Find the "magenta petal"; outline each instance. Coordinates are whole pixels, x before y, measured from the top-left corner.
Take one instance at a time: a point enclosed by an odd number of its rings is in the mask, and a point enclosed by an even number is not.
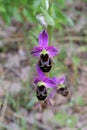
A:
[[[65,80],[65,77],[64,76],[58,79],[58,84],[64,84]]]
[[[37,63],[36,68],[38,74],[38,78],[36,78],[35,83],[38,83],[36,82],[41,81],[45,83],[47,88],[52,88],[56,87],[56,85],[53,79],[50,78],[46,76],[45,75],[41,70],[39,66],[38,65]]]
[[[40,79],[43,80],[43,79],[45,76],[45,75],[41,70],[38,64],[37,63],[36,68],[37,72]]]
[[[63,84],[65,81],[65,77],[63,76],[60,78],[54,77],[52,78],[56,85],[58,86],[59,84]]]
[[[37,85],[40,80],[39,76],[38,78],[37,76],[34,81],[35,84]]]
[[[57,86],[58,82],[58,78],[57,77],[53,77],[52,79],[55,83]]]
[[[51,46],[47,46],[49,47],[46,47],[46,49],[48,52],[51,58],[52,57],[56,55],[59,54],[59,50],[55,47]]]
[[[55,82],[50,78],[47,77],[44,81],[46,83],[46,87],[49,88],[55,88],[56,86]]]
[[[43,72],[41,70],[38,64],[36,64],[36,68],[38,75],[35,79],[34,82],[35,84],[39,84],[37,83],[43,81],[45,76]]]
[[[39,57],[42,50],[42,47],[36,46],[32,49],[31,54],[34,56]]]
[[[44,48],[48,46],[48,34],[46,30],[43,30],[39,35],[38,40],[39,38],[39,45]]]

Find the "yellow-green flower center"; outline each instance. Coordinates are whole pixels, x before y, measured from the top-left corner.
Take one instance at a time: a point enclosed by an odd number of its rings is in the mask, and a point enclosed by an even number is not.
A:
[[[61,88],[65,88],[65,85],[63,84],[61,84],[57,87],[60,89]]]
[[[39,87],[43,85],[45,86],[45,83],[43,82],[38,82],[37,86],[39,86]]]
[[[45,54],[44,55],[49,53],[44,49],[41,53],[41,54]]]

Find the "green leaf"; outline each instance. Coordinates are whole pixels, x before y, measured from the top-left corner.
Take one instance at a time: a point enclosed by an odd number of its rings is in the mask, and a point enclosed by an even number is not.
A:
[[[6,14],[5,14],[4,13],[3,18],[7,24],[10,24],[11,22],[11,16]]]
[[[57,29],[62,30],[62,27],[64,26],[61,26],[67,24],[67,22],[66,18],[64,14],[61,10],[57,8],[55,4],[53,4],[52,8],[53,6],[53,17],[55,20],[55,28],[59,28]]]
[[[5,6],[4,5],[0,5],[0,13],[5,13],[6,11]]]
[[[14,11],[14,15],[16,19],[20,22],[23,22],[23,18],[22,18],[21,14],[19,14],[18,10],[15,6]]]
[[[27,17],[28,21],[34,23],[36,22],[36,20],[32,11],[33,10],[28,10]]]
[[[45,0],[46,12],[49,8],[49,0]]]
[[[48,24],[46,25],[54,26],[55,22],[54,24],[54,19],[41,7],[40,7],[43,14],[46,22]]]
[[[33,36],[36,41],[38,41],[38,37],[37,37],[36,33],[32,32],[31,30],[30,32],[32,36]]]
[[[0,5],[3,1],[4,0],[0,0]]]
[[[41,6],[41,7],[45,9],[47,11],[49,8],[49,0],[42,0],[41,3],[42,1]]]
[[[16,14],[15,18],[20,22],[23,22],[23,19],[21,15],[20,14]]]
[[[32,5],[34,9],[40,6],[40,4],[42,0],[33,0],[33,4]]]
[[[29,15],[29,14],[28,10],[25,8],[23,10],[23,14],[27,19]]]
[[[27,0],[21,0],[20,3],[24,5],[27,5]]]

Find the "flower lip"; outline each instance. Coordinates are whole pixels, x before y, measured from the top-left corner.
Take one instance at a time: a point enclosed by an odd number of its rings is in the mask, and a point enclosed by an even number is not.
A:
[[[50,71],[52,67],[52,60],[49,56],[48,52],[45,50],[43,50],[40,55],[40,59],[38,63],[39,66],[43,73],[44,72],[45,73]]]
[[[65,96],[65,97],[69,95],[69,88],[68,90],[67,86],[63,87],[57,89],[57,93],[63,95],[61,96]]]
[[[45,86],[43,85],[39,86],[41,87],[37,87],[36,94],[36,98],[37,96],[38,100],[43,101],[47,98],[47,91]]]
[[[47,54],[41,54],[40,57],[43,65],[46,61],[47,64],[49,60],[49,55]]]

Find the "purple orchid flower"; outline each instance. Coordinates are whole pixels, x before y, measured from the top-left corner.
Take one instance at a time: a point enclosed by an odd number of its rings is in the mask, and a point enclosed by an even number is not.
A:
[[[32,55],[36,57],[40,57],[40,55],[43,51],[43,53],[46,52],[48,52],[46,53],[50,56],[48,57],[53,57],[58,54],[59,54],[59,51],[56,47],[52,46],[48,46],[49,39],[48,34],[46,30],[42,30],[44,31],[40,31],[42,32],[40,33],[38,38],[39,46],[35,46],[31,52]]]
[[[52,78],[50,78],[46,76],[45,75],[41,70],[37,64],[36,68],[38,75],[35,79],[34,82],[36,85],[40,84],[44,84],[46,88],[55,88],[56,85],[54,81],[56,81]]]
[[[43,99],[47,99],[48,103],[51,104],[50,99],[53,98],[54,94],[57,93],[58,86],[63,84],[65,81],[65,77],[62,77],[58,79],[57,77],[50,78],[45,75],[41,70],[39,66],[37,64],[36,68],[38,75],[35,79],[34,82],[36,84],[37,88],[37,93],[36,91],[37,95],[41,95],[36,97],[38,97],[38,99],[43,100]],[[51,88],[52,90],[50,94],[48,96],[47,91],[48,88]],[[44,95],[45,92],[45,97]]]
[[[50,99],[54,97],[55,93],[57,93],[57,91],[58,87],[63,85],[65,81],[65,76],[63,76],[59,78],[55,77],[52,78],[52,79],[55,83],[56,84],[54,88],[52,90],[48,98]]]
[[[37,64],[37,69],[38,75],[35,79],[34,82],[36,85],[37,86],[36,91],[36,97],[39,99],[37,100],[44,101],[46,100],[48,95],[47,88],[54,88],[56,84],[54,83],[56,82],[52,81],[54,80],[46,76],[45,75],[40,69],[38,65]]]

